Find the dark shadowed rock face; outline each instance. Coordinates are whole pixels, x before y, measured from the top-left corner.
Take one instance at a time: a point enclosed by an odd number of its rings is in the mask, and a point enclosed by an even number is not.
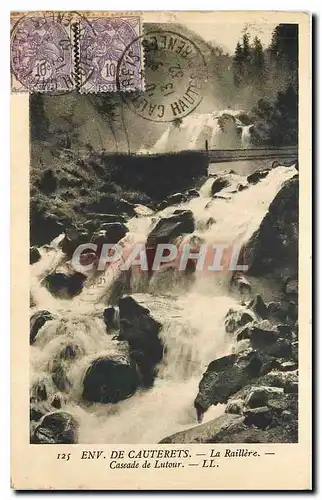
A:
[[[183,234],[192,233],[195,228],[194,220],[192,212],[190,210],[186,210],[171,216],[163,218],[158,221],[156,225],[153,229],[148,236],[147,241],[147,246],[152,246],[156,245],[160,243],[169,243],[175,238]]]
[[[78,423],[73,415],[67,412],[61,411],[50,413],[44,416],[40,423],[36,426],[34,432],[31,437],[31,444],[74,444],[78,442]]]
[[[32,344],[36,341],[37,334],[40,329],[46,322],[54,319],[50,312],[46,310],[40,310],[42,311],[38,311],[31,316],[30,321],[30,344]]]
[[[163,346],[159,336],[162,325],[150,315],[150,311],[146,308],[138,303],[130,296],[126,296],[119,300],[120,331],[119,336],[119,340],[126,340],[129,344],[131,351],[131,355],[138,365],[142,374],[144,383],[148,386],[152,384],[155,376],[155,366],[161,361],[163,354]]]
[[[282,281],[285,279],[285,269],[289,270],[287,279],[296,278],[297,274],[298,256],[298,178],[295,177],[285,182],[271,204],[268,212],[264,218],[259,228],[246,245],[244,253],[245,262],[249,267],[248,273],[255,275],[262,275],[270,272],[274,272],[274,276]]]
[[[247,181],[251,184],[255,184],[259,182],[259,181],[267,176],[270,171],[270,169],[266,169],[264,170],[260,170],[255,172],[251,174],[247,177]]]
[[[126,355],[118,355],[114,355],[101,357],[93,361],[90,365],[85,374],[83,382],[83,391],[82,395],[83,399],[90,402],[105,403],[116,403],[125,399],[133,395],[138,387],[140,382],[137,370],[136,365],[130,357]]]

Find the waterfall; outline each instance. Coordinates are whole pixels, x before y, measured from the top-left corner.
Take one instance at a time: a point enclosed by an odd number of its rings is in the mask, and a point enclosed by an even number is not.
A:
[[[51,397],[59,390],[64,396],[63,409],[72,413],[80,422],[79,439],[80,443],[155,443],[166,436],[197,424],[193,402],[198,390],[198,384],[210,361],[231,352],[233,345],[223,328],[224,317],[230,307],[238,307],[239,301],[229,293],[219,276],[197,276],[189,290],[173,290],[169,281],[166,293],[158,294],[158,287],[149,289],[155,296],[154,306],[162,320],[163,325],[160,335],[165,347],[165,354],[159,365],[156,379],[152,388],[139,391],[130,398],[117,404],[99,404],[85,405],[81,400],[82,378],[91,360],[95,357],[113,352],[116,342],[106,331],[102,316],[106,303],[106,291],[115,278],[116,271],[111,266],[99,277],[91,276],[79,295],[69,300],[54,298],[42,284],[43,277],[60,266],[66,266],[65,258],[59,247],[61,236],[41,249],[41,260],[32,266],[31,293],[36,304],[32,312],[46,308],[56,317],[40,329],[35,343],[31,348],[31,383],[44,382]],[[123,246],[143,241],[157,220],[179,208],[191,210],[194,214],[196,229],[194,234],[202,239],[210,246],[220,241],[247,241],[259,226],[271,203],[283,182],[292,177],[296,172],[295,168],[280,166],[270,171],[266,178],[242,191],[235,188],[245,181],[244,177],[229,173],[230,185],[222,190],[218,198],[211,198],[211,186],[214,179],[210,177],[200,189],[200,196],[180,205],[173,206],[154,214],[142,210],[141,214],[128,222],[129,232],[122,241]],[[213,418],[225,410],[223,404],[210,409],[205,415],[205,421]],[[50,375],[56,368],[65,387],[58,389],[54,386]],[[76,352],[75,359],[62,360],[61,353],[68,347]],[[209,218],[214,222],[209,225]]]
[[[195,149],[204,149],[206,140],[210,149],[221,149],[248,148],[250,145],[250,130],[253,125],[243,125],[237,117],[245,113],[240,110],[236,111],[227,109],[219,112],[200,114],[195,113],[187,116],[180,123],[172,122],[167,128],[151,149],[150,153],[161,153]],[[142,148],[141,153],[147,152],[146,148]]]

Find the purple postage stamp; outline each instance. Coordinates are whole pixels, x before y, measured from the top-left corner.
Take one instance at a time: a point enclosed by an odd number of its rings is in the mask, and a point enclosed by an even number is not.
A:
[[[11,42],[11,87],[13,92],[65,93],[75,89],[75,80],[73,58],[72,17],[71,13],[55,13],[33,13],[18,17],[12,17]]]
[[[100,17],[83,19],[79,19],[78,48],[76,70],[79,80],[78,84],[80,92],[89,93],[112,92],[125,89],[117,89],[117,79],[118,65],[128,47],[131,46],[131,52],[123,65],[122,72],[125,73],[131,83],[131,88],[138,90],[144,90],[143,67],[143,50],[140,41],[140,18],[136,16],[122,16],[118,17]]]

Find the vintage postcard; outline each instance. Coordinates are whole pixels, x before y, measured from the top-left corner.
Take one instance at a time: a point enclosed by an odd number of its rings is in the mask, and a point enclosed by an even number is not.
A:
[[[12,288],[12,451],[11,478],[13,489],[87,490],[311,490],[311,415],[311,64],[310,15],[297,12],[42,12],[11,12]]]

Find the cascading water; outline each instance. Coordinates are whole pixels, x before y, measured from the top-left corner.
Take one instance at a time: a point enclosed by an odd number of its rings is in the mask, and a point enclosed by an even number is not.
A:
[[[169,435],[197,424],[193,401],[198,391],[198,384],[209,362],[230,352],[233,346],[223,327],[224,318],[229,308],[238,305],[238,301],[230,294],[217,273],[198,276],[188,290],[173,287],[169,281],[166,291],[158,294],[158,287],[151,286],[150,291],[155,295],[154,308],[162,319],[163,326],[160,335],[165,347],[165,354],[159,365],[156,379],[152,388],[147,390],[140,390],[127,400],[114,404],[84,404],[81,399],[83,376],[92,358],[115,352],[115,341],[112,335],[107,334],[102,314],[107,304],[106,292],[115,278],[114,270],[109,268],[98,277],[90,276],[80,295],[69,300],[54,298],[42,284],[42,279],[50,272],[60,266],[68,265],[59,247],[59,237],[41,250],[41,260],[32,266],[31,292],[35,305],[32,312],[43,309],[48,310],[56,317],[41,328],[31,349],[31,385],[43,381],[49,398],[60,392],[63,402],[63,409],[72,413],[80,423],[79,443],[155,443]],[[179,208],[192,210],[196,225],[195,234],[209,245],[222,241],[247,241],[258,227],[274,197],[284,181],[292,177],[296,172],[294,168],[281,166],[274,169],[257,184],[243,190],[233,189],[236,185],[244,183],[245,179],[235,174],[229,174],[233,185],[222,190],[218,198],[211,198],[211,187],[213,179],[209,178],[200,190],[200,196],[180,205],[152,214],[141,209],[141,214],[128,222],[129,232],[121,243],[125,245],[143,241],[157,220]],[[204,418],[209,420],[223,411],[222,405],[209,409]],[[61,356],[68,349],[69,356]],[[211,217],[213,224],[207,224]]]

